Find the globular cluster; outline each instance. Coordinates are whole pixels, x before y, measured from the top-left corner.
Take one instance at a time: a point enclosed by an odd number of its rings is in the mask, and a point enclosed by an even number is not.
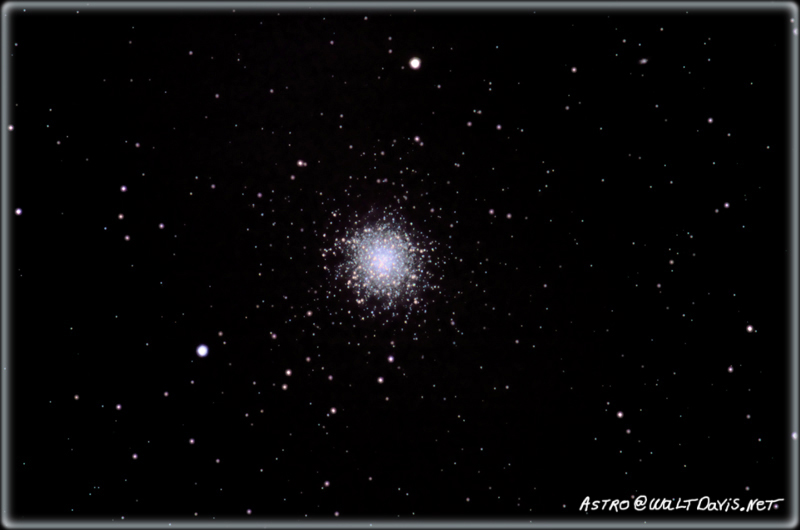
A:
[[[443,278],[436,272],[445,258],[443,253],[437,252],[437,244],[396,212],[371,210],[366,216],[354,215],[341,229],[335,228],[329,242],[329,246],[322,249],[322,256],[328,261],[325,267],[330,273],[329,292],[335,297],[353,301],[363,310],[362,319],[369,315],[385,319],[410,314],[415,311],[425,312],[426,302],[440,290],[438,283]],[[334,212],[330,218],[335,222],[340,215]]]
[[[12,421],[2,458],[12,499],[0,506],[10,525],[129,524],[161,517],[157,524],[317,526],[339,520],[420,527],[449,518],[494,526],[494,517],[520,527],[544,521],[675,520],[733,515],[689,510],[587,511],[590,501],[647,498],[771,501],[745,518],[791,516],[786,474],[799,429],[786,420],[788,381],[781,353],[789,350],[788,281],[786,225],[790,98],[776,98],[791,78],[784,63],[796,38],[796,16],[771,3],[760,16],[729,17],[720,6],[705,10],[630,8],[632,17],[594,7],[582,17],[525,1],[492,14],[486,1],[463,7],[372,3],[369,12],[310,3],[204,7],[203,12],[114,15],[103,6],[18,2],[4,7],[4,61],[11,65],[2,127],[3,189],[4,292],[11,293],[2,330],[4,397]]]

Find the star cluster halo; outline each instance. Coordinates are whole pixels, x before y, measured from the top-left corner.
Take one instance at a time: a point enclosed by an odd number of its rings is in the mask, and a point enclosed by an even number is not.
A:
[[[354,220],[337,233],[330,246],[323,250],[323,256],[332,262],[326,267],[333,275],[332,290],[353,301],[366,312],[375,316],[387,316],[408,315],[416,311],[424,311],[430,293],[439,289],[433,282],[441,258],[436,258],[436,243],[392,210],[379,213],[372,211],[363,218],[354,215]]]

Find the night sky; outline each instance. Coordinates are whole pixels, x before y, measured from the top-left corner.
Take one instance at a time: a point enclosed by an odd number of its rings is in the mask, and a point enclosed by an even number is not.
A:
[[[797,441],[788,419],[789,45],[795,45],[797,23],[788,7],[753,12],[491,11],[250,9],[126,12],[64,4],[57,12],[22,3],[3,7],[8,20],[9,109],[2,127],[10,146],[10,303],[12,360],[3,366],[12,384],[11,513],[25,520],[53,517],[62,521],[221,520],[406,521],[435,518],[637,520],[786,518],[788,503],[754,513],[580,511],[582,500],[647,498],[788,499],[788,448]]]

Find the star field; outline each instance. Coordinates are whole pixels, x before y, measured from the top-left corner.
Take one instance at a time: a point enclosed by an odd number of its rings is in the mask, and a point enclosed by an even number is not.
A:
[[[23,2],[3,5],[9,88],[1,131],[8,168],[3,189],[8,311],[3,371],[11,443],[6,449],[11,498],[2,508],[14,521],[127,524],[146,522],[265,525],[269,523],[413,524],[428,520],[614,522],[733,521],[764,525],[789,519],[793,494],[787,476],[797,451],[796,407],[789,402],[791,255],[791,193],[790,62],[797,44],[795,6],[776,3],[742,14],[724,8],[565,12],[524,4],[509,11],[365,7],[206,5],[202,10],[125,12],[92,4],[65,4],[49,8]],[[782,500],[759,512],[580,510],[584,498],[631,500],[639,497]]]

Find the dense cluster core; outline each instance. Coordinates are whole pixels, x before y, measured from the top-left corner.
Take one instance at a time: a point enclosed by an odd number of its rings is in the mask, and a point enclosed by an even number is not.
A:
[[[353,294],[355,302],[372,312],[407,313],[421,305],[424,291],[436,288],[428,282],[432,276],[433,254],[433,244],[394,214],[387,213],[374,221],[357,222],[344,231],[344,235],[336,238],[333,247],[324,251],[324,255],[338,256],[339,260],[331,269],[335,274],[336,288]]]
[[[418,276],[415,272],[419,267],[420,259],[425,250],[416,248],[405,233],[399,232],[386,225],[380,225],[374,228],[366,228],[349,240],[344,240],[347,246],[346,253],[350,258],[344,266],[348,285],[357,293],[357,303],[365,303],[368,298],[375,298],[389,304],[415,294]]]

